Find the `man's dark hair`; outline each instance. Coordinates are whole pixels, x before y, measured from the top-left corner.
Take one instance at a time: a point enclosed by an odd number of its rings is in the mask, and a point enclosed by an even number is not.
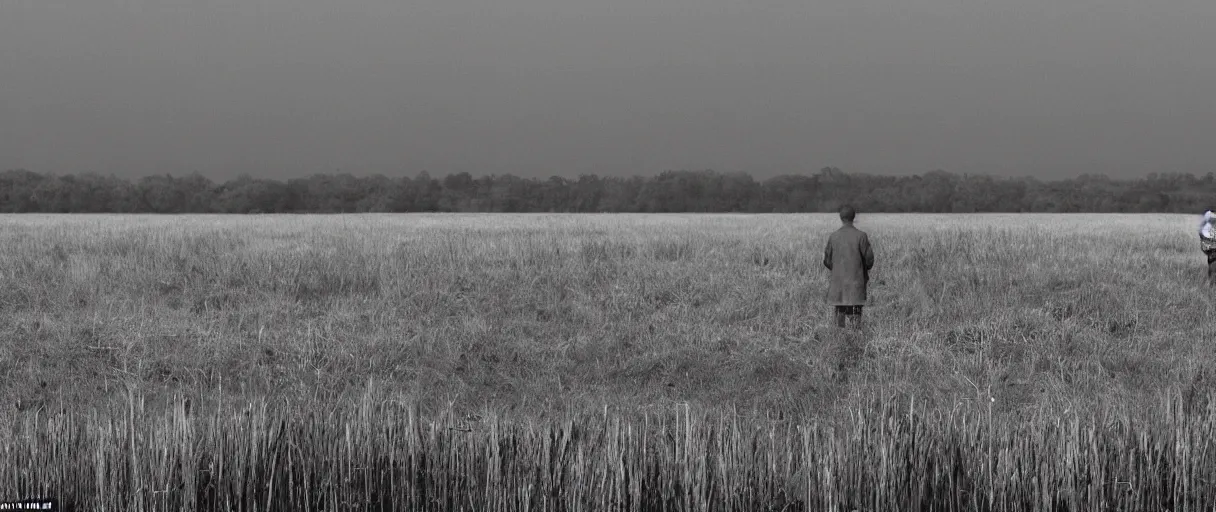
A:
[[[850,222],[854,221],[856,213],[855,209],[849,205],[843,205],[839,210],[839,214],[842,221]]]

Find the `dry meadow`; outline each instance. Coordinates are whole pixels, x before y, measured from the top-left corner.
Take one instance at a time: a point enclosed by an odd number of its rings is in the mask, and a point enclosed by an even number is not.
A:
[[[1194,217],[1170,215],[862,215],[857,225],[871,234],[877,257],[862,336],[829,325],[822,243],[839,222],[831,215],[411,215],[181,216],[29,215],[0,217],[0,480],[2,495],[52,495],[92,510],[240,509],[581,510],[796,510],[1157,509],[1216,505],[1216,409],[1209,400],[1215,381],[1213,289],[1206,288]]]

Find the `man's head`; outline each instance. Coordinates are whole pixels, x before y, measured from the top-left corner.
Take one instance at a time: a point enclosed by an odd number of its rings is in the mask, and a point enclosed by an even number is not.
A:
[[[839,214],[841,221],[847,223],[851,223],[854,221],[856,214],[854,208],[849,205],[843,205],[839,210]]]

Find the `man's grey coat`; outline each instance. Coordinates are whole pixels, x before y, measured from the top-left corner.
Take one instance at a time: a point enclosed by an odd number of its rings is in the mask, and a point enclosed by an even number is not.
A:
[[[858,306],[866,304],[869,272],[872,268],[875,260],[867,234],[850,224],[846,224],[831,234],[825,248],[823,265],[831,271],[827,300],[832,306]]]

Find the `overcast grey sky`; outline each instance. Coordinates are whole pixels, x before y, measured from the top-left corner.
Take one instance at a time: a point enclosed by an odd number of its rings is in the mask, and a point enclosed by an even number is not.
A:
[[[825,166],[870,173],[920,173],[928,170],[1055,177],[1091,172],[1123,177],[1169,171],[1203,173],[1216,170],[1216,2],[1207,0],[513,0],[0,0],[0,167],[59,173],[94,171],[130,176],[195,171],[221,179],[243,173],[279,178],[340,170],[361,174],[513,173],[518,175],[651,174],[667,169],[746,170],[757,176],[814,171]]]

